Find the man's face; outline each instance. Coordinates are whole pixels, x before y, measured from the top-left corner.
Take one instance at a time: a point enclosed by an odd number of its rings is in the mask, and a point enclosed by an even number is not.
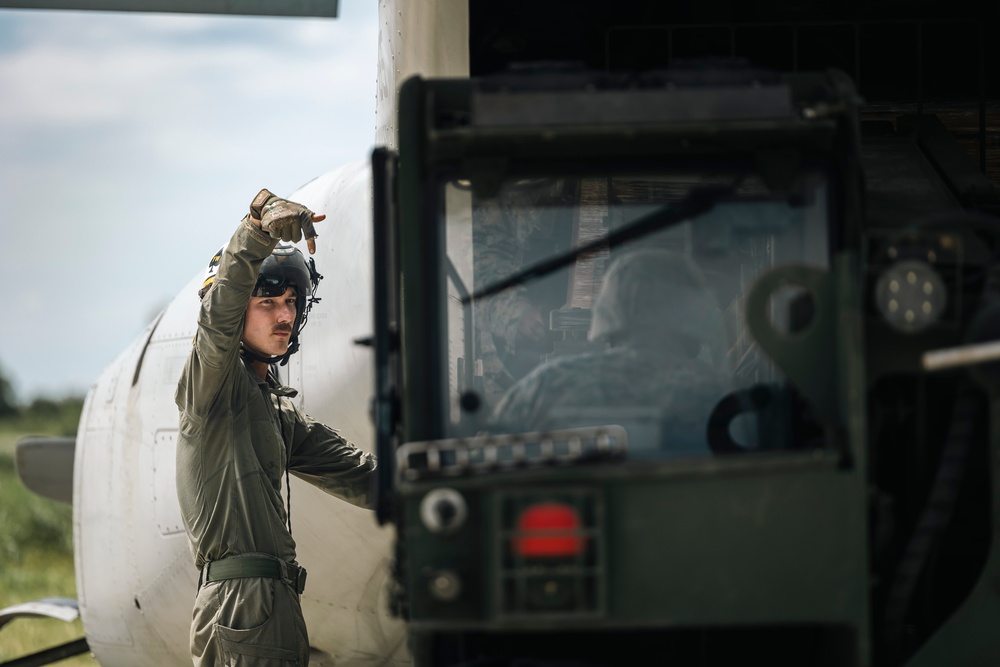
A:
[[[242,339],[245,347],[262,356],[274,356],[284,354],[288,348],[296,313],[296,290],[292,287],[287,287],[283,295],[274,297],[251,297],[246,313]]]

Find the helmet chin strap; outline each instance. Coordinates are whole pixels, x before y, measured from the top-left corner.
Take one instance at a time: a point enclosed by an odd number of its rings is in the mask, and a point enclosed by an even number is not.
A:
[[[281,366],[286,365],[289,357],[299,350],[299,344],[296,336],[290,343],[288,349],[284,354],[277,356],[266,356],[260,355],[246,347],[241,340],[240,347],[240,352],[242,357],[251,361],[261,362],[269,365],[277,363]]]

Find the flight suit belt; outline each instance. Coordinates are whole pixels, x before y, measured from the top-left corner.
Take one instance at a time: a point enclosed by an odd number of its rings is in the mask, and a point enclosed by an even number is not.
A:
[[[261,577],[279,579],[293,587],[299,595],[303,593],[307,574],[305,569],[293,563],[288,563],[274,558],[250,556],[239,556],[207,562],[202,571],[202,579],[204,583],[238,578]]]

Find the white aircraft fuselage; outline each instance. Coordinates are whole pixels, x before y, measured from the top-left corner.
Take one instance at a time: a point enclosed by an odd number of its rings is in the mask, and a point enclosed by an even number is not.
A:
[[[202,275],[195,276],[147,329],[103,372],[87,395],[76,441],[73,488],[75,558],[78,601],[89,648],[103,667],[191,665],[188,643],[191,614],[198,578],[180,515],[175,487],[175,447],[179,419],[173,396],[195,332]],[[286,382],[300,391],[296,399],[308,414],[337,428],[350,440],[370,452],[373,446],[368,404],[373,391],[371,350],[352,341],[372,334],[371,167],[365,155],[357,161],[333,170],[286,196],[328,216],[318,227],[316,263],[324,278],[318,292],[323,301],[315,306],[301,338],[302,348],[281,371]],[[315,665],[362,665],[405,664],[408,660],[403,621],[390,615],[387,594],[393,531],[379,526],[373,513],[342,502],[293,477],[291,485],[291,523],[299,561],[310,573],[302,599]],[[467,4],[457,0],[381,0],[379,8],[379,50],[377,56],[377,145],[395,145],[396,92],[408,75],[468,76]],[[247,183],[247,201],[262,186]],[[216,245],[206,244],[206,261]]]

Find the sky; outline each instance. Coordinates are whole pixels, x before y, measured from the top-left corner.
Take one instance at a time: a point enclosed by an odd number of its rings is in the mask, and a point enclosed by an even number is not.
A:
[[[0,316],[0,373],[11,381],[18,400],[84,394],[108,364],[137,337],[162,308],[195,276],[201,274],[217,247],[226,240],[260,187],[283,195],[345,163],[368,159],[374,146],[378,0],[341,0],[337,19],[313,19],[0,9],[0,211],[2,308]]]

